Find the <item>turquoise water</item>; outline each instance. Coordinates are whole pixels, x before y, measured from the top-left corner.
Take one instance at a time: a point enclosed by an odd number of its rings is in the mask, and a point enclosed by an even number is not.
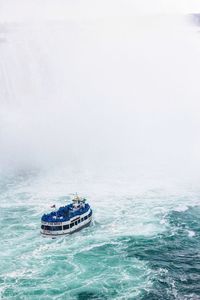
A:
[[[0,208],[1,232],[0,289],[2,299],[72,299],[76,300],[93,299],[184,299],[200,299],[200,208],[198,204],[199,191],[192,189],[184,192],[162,187],[153,190],[147,185],[142,187],[138,182],[126,183],[123,178],[116,177],[109,181],[102,178],[88,175],[77,175],[73,178],[65,174],[19,174],[15,176],[1,177]],[[69,201],[70,192],[78,191],[89,198],[94,211],[94,220],[91,226],[73,235],[54,240],[43,238],[39,235],[40,225],[40,217],[54,203],[59,205]]]

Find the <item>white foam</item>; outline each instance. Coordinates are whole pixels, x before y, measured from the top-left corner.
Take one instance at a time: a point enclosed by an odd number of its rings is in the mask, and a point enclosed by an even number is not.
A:
[[[175,208],[174,211],[183,212],[187,210],[188,210],[188,206],[180,204],[180,205]]]
[[[188,236],[190,237],[194,237],[196,234],[194,231],[190,230],[188,230]]]

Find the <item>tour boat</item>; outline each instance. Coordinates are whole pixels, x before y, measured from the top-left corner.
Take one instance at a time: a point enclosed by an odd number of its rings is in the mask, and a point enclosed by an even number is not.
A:
[[[41,221],[41,234],[44,236],[50,236],[54,237],[64,235],[71,234],[82,229],[90,224],[92,219],[92,210],[89,205],[84,198],[80,198],[77,194],[72,201],[72,203],[51,212],[42,216]],[[55,204],[53,207],[55,208]]]

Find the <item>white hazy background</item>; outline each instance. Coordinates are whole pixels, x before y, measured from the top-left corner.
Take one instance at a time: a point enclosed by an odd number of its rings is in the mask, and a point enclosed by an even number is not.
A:
[[[145,170],[161,169],[170,175],[178,174],[182,176],[199,178],[200,156],[200,88],[199,84],[200,62],[200,38],[199,29],[189,22],[188,14],[200,12],[200,1],[176,1],[168,0],[99,1],[7,0],[0,0],[0,168],[3,172],[14,169],[46,168],[63,165],[81,169],[114,166],[130,169],[143,165]]]

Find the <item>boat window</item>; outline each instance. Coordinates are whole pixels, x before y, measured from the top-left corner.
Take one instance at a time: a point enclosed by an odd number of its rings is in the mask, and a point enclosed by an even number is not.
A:
[[[85,221],[87,218],[87,216],[85,216],[84,219]]]
[[[83,222],[83,220],[85,219],[81,218],[81,222]]]
[[[76,220],[75,225],[77,225],[78,224]]]
[[[54,226],[42,225],[41,228],[42,229],[50,231],[57,231],[62,230],[62,226]]]
[[[52,227],[47,225],[43,225],[42,224],[41,229],[47,230],[51,230]]]
[[[69,225],[68,224],[63,226],[63,230],[69,229]]]
[[[71,229],[74,225],[74,223],[71,223],[70,226]]]
[[[77,221],[79,225],[80,222],[80,219]]]
[[[50,230],[55,231],[57,231],[62,230],[62,226],[52,226]]]

